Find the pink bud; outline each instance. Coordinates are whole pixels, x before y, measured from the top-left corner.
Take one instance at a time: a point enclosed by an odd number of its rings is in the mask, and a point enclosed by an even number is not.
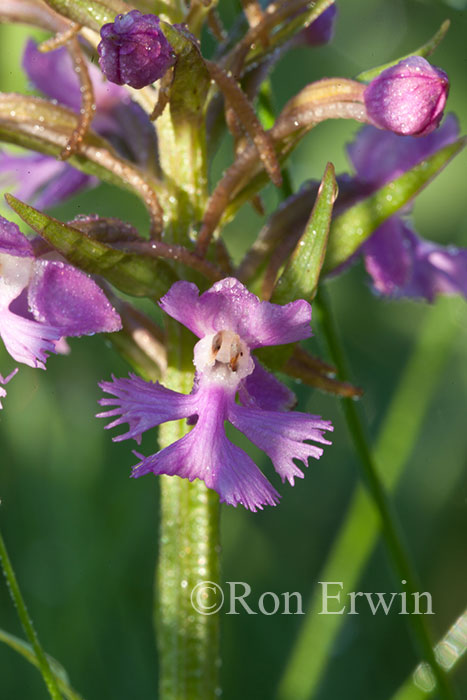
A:
[[[449,78],[443,71],[433,66],[422,57],[412,56],[385,70],[367,86],[363,95],[368,115],[376,126],[404,135],[426,135],[435,129],[441,121],[449,89]]]

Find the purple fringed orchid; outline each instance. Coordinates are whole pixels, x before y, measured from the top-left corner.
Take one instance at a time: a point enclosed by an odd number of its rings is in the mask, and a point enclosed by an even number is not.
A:
[[[87,64],[93,86],[96,104],[96,109],[92,127],[98,134],[108,139],[120,154],[144,167],[153,161],[157,150],[154,130],[144,110],[132,100],[126,90],[105,80],[97,66]],[[0,151],[0,182],[15,183],[15,196],[22,200],[31,202],[41,209],[53,207],[85,188],[97,186],[98,179],[77,170],[69,164],[46,155],[34,153],[23,156]],[[40,52],[34,41],[28,40],[23,57],[23,68],[34,88],[50,98],[78,113],[81,107],[80,85],[70,57],[65,47],[46,53]]]
[[[436,129],[441,121],[449,90],[449,79],[445,72],[433,66],[425,59],[419,56],[410,56],[380,73],[365,89],[364,100],[368,116],[376,126],[404,135],[424,136]]]
[[[296,301],[283,306],[261,301],[234,278],[226,278],[200,296],[196,285],[184,281],[176,282],[161,300],[160,305],[165,312],[186,326],[200,339],[194,349],[195,380],[192,393],[188,395],[177,393],[157,383],[149,383],[133,375],[126,379],[117,379],[99,384],[104,392],[114,395],[99,402],[103,406],[117,406],[102,413],[98,417],[113,418],[107,429],[128,422],[129,431],[112,439],[117,441],[133,438],[140,441],[142,433],[164,422],[185,418],[195,423],[194,428],[181,439],[153,455],[145,457],[136,453],[140,460],[133,470],[132,477],[138,477],[148,473],[174,475],[191,480],[199,478],[210,488],[217,491],[221,501],[235,506],[240,503],[253,512],[265,505],[276,505],[280,496],[247,454],[227,440],[223,422],[228,421],[268,455],[283,482],[287,479],[292,486],[296,477],[303,478],[303,473],[293,460],[299,460],[307,464],[309,457],[319,458],[324,450],[308,441],[330,444],[322,432],[333,429],[331,423],[313,415],[284,411],[290,404],[291,392],[263,368],[251,355],[251,351],[259,347],[295,342],[310,336],[311,307],[305,300]],[[236,403],[237,393],[243,405]]]
[[[379,227],[361,247],[366,269],[371,276],[376,291],[386,296],[420,298],[432,302],[437,294],[460,294],[467,297],[467,250],[450,246],[446,247],[421,239],[400,216],[393,216]],[[356,171],[356,177],[344,184],[352,192],[345,203],[346,207],[359,199],[359,191],[364,197],[402,174],[443,147],[455,141],[458,136],[458,126],[456,118],[450,114],[438,130],[423,137],[400,136],[368,125],[359,131],[356,139],[348,148],[349,155]]]
[[[17,225],[0,216],[0,335],[8,352],[14,360],[32,367],[44,369],[48,354],[60,351],[60,342],[63,337],[86,335],[98,332],[112,332],[121,329],[120,318],[96,283],[84,273],[64,262],[35,256],[32,244],[20,231]],[[5,378],[0,377],[0,384],[6,384],[17,370]],[[5,397],[6,391],[0,387],[0,398]]]

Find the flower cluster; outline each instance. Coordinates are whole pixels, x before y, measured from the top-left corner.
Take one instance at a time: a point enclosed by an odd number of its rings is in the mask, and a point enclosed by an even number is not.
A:
[[[200,296],[196,285],[184,281],[176,282],[159,303],[165,312],[186,326],[200,339],[194,349],[195,380],[192,394],[184,395],[170,390],[158,384],[147,383],[135,376],[101,383],[101,388],[116,398],[103,398],[100,405],[117,407],[101,413],[100,417],[113,418],[108,429],[128,422],[129,430],[113,440],[133,438],[139,440],[143,432],[166,421],[196,417],[196,425],[185,437],[153,455],[146,457],[141,456],[131,475],[138,477],[147,473],[176,475],[191,480],[198,478],[217,491],[221,501],[235,506],[240,503],[252,511],[278,502],[279,495],[246,453],[231,443],[224,433],[224,422],[228,421],[268,455],[283,482],[287,479],[293,486],[295,477],[303,478],[303,473],[293,461],[300,460],[306,465],[309,457],[320,458],[323,449],[307,441],[329,444],[322,432],[332,430],[331,423],[316,416],[282,410],[290,404],[290,391],[265,370],[251,354],[255,348],[294,342],[310,336],[311,306],[305,301],[296,301],[283,306],[262,302],[234,278],[226,278]],[[236,404],[237,393],[242,404]]]

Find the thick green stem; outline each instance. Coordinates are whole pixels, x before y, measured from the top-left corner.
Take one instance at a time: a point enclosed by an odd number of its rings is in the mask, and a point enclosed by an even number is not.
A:
[[[219,585],[219,496],[198,480],[192,483],[178,477],[161,477],[161,501],[159,558],[156,582],[155,614],[160,666],[160,700],[210,700],[219,697],[219,620],[217,614],[207,615],[197,611],[191,601],[192,591],[198,586],[193,599],[196,607],[200,595],[214,592],[208,588],[203,591],[202,581]],[[189,394],[193,384],[193,372],[192,357],[193,337],[175,321],[168,319],[168,369],[165,384],[172,389]],[[189,430],[185,421],[175,421],[161,426],[160,443],[161,448],[181,438]]]
[[[419,590],[414,572],[399,529],[397,520],[385,489],[379,475],[355,402],[351,399],[342,398],[341,403],[351,438],[358,456],[368,490],[378,510],[381,523],[381,530],[388,552],[398,576],[405,582],[405,588],[410,597]],[[423,659],[430,665],[437,682],[440,698],[451,700],[456,697],[444,671],[437,662],[429,630],[423,615],[409,614],[409,620]],[[332,317],[326,296],[321,288],[316,305],[319,316],[320,324],[326,338],[332,360],[338,370],[340,379],[349,379],[346,360]]]
[[[46,655],[40,644],[37,634],[30,618],[16,578],[12,564],[9,558],[3,538],[0,532],[0,558],[2,567],[13,602],[15,606],[23,628],[32,647],[36,656],[39,669],[46,685],[52,700],[62,700],[62,695],[58,687],[56,679],[51,669]]]

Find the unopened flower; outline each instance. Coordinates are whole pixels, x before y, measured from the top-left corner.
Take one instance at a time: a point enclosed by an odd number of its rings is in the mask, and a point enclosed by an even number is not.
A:
[[[320,46],[329,43],[333,38],[338,9],[336,3],[333,3],[323,12],[307,27],[298,34],[298,41],[311,47]]]
[[[17,225],[0,216],[0,335],[9,354],[18,362],[34,367],[44,369],[48,354],[58,352],[57,345],[62,337],[92,334],[96,332],[112,332],[121,329],[120,318],[96,283],[84,273],[62,261],[36,257],[32,244],[19,230]],[[5,390],[0,388],[0,397],[5,396]],[[1,381],[4,385],[12,375]]]
[[[99,63],[104,74],[108,80],[119,85],[127,84],[134,88],[138,89],[151,84],[163,76],[169,67],[173,64],[175,57],[172,48],[160,28],[160,22],[158,16],[151,14],[143,14],[137,10],[133,10],[125,14],[117,15],[114,22],[106,24],[101,28],[101,41],[98,46]]]
[[[449,89],[449,79],[445,72],[433,66],[422,57],[412,56],[381,72],[367,87],[364,92],[364,100],[368,115],[375,125],[399,134],[420,136],[428,134],[438,126],[442,118]]]
[[[88,62],[88,68],[93,86],[96,106],[92,127],[98,134],[109,140],[120,154],[143,167],[154,159],[157,148],[154,129],[144,110],[132,100],[125,89],[106,81],[97,67]],[[46,155],[34,153],[21,155],[0,151],[0,182],[7,182],[18,198],[33,203],[40,209],[53,207],[86,187],[97,186],[98,178],[80,172],[69,164]],[[34,88],[54,100],[78,113],[81,107],[80,85],[70,57],[65,47],[46,53],[41,53],[31,39],[26,45],[23,57],[23,68]]]
[[[161,451],[147,457],[137,454],[140,459],[131,476],[138,477],[147,473],[175,475],[192,480],[199,477],[208,487],[217,490],[221,501],[235,506],[240,503],[252,511],[278,502],[279,495],[248,455],[229,441],[225,435],[224,422],[229,421],[269,456],[283,482],[286,478],[293,486],[295,477],[303,478],[303,473],[293,460],[299,460],[307,464],[309,457],[320,458],[323,449],[307,441],[329,444],[322,432],[333,429],[331,423],[316,416],[282,410],[289,403],[290,393],[252,357],[251,351],[258,347],[295,342],[310,336],[311,306],[305,301],[296,301],[283,306],[262,302],[235,279],[227,277],[200,296],[196,285],[184,281],[176,282],[161,300],[160,305],[165,312],[185,325],[200,339],[194,349],[195,379],[192,394],[186,395],[172,391],[157,383],[149,383],[135,376],[100,383],[101,388],[114,397],[100,400],[101,406],[117,406],[101,413],[99,417],[114,418],[107,428],[129,423],[129,431],[113,439],[117,441],[132,438],[140,440],[142,433],[166,421],[188,418],[196,424],[190,433]],[[243,405],[236,403],[237,393]]]
[[[371,276],[375,290],[385,296],[423,298],[430,302],[439,294],[460,294],[467,297],[467,250],[453,246],[446,247],[421,239],[401,216],[394,215],[374,231],[361,247],[366,269]],[[369,126],[364,127],[359,131],[356,140],[347,148],[356,172],[355,178],[346,178],[341,190],[343,194],[337,204],[338,211],[354,204],[359,198],[367,196],[413,167],[437,151],[455,141],[459,131],[457,120],[449,114],[442,126],[436,131],[423,137],[400,136]]]

